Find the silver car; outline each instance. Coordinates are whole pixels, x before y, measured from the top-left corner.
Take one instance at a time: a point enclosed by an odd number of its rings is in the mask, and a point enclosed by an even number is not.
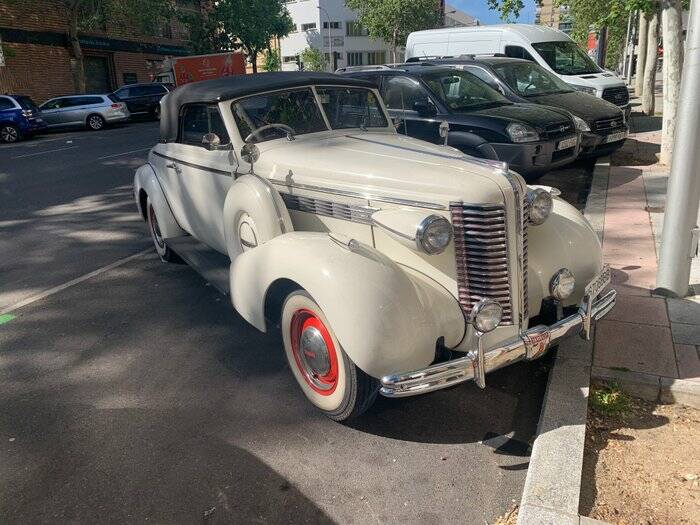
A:
[[[91,130],[100,130],[107,124],[129,120],[130,114],[125,104],[112,95],[73,95],[53,98],[45,102],[40,106],[41,116],[46,122],[49,128],[68,126],[84,126]]]

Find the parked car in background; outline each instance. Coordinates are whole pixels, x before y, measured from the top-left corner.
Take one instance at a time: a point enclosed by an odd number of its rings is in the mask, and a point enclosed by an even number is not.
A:
[[[36,133],[45,129],[47,126],[42,117],[39,109],[35,104],[30,97],[19,95],[0,95],[0,142],[7,143],[12,143],[31,136]]]
[[[424,56],[457,56],[465,54],[503,54],[510,57],[531,60],[549,70],[577,90],[593,95],[613,103],[629,114],[629,93],[624,81],[612,72],[601,68],[564,32],[547,26],[522,24],[506,24],[482,26],[446,28],[420,31],[409,34],[407,39],[405,55],[406,59]]]
[[[599,156],[609,154],[623,145],[629,131],[624,112],[617,106],[604,100],[574,89],[548,70],[529,60],[497,56],[480,56],[466,55],[461,57],[442,57],[415,59],[410,61],[428,61],[435,64],[447,65],[467,71],[477,76],[502,93],[511,101],[521,103],[532,103],[555,107],[569,111],[574,117],[582,131],[581,146],[579,156]]]
[[[114,95],[74,95],[53,98],[46,101],[40,107],[44,119],[50,128],[76,126],[85,127],[90,130],[100,130],[106,125],[128,120],[130,115],[125,103],[120,101]]]
[[[347,68],[339,70],[349,76],[365,79],[377,83],[392,117],[400,120],[398,132],[433,143],[442,143],[445,128],[449,125],[448,144],[472,156],[507,162],[511,168],[526,177],[533,178],[575,160],[579,152],[580,131],[568,111],[531,104],[514,103],[475,75],[447,66],[439,66],[428,63],[408,63],[394,66],[369,66],[365,68]]]
[[[113,93],[119,101],[125,102],[129,111],[132,116],[144,116],[152,119],[156,119],[160,118],[160,99],[175,87],[171,84],[155,82],[151,83],[133,84],[124,86],[117,90]]]
[[[444,147],[397,134],[373,84],[345,76],[308,72],[275,72],[222,78],[184,85],[164,99],[160,139],[134,177],[134,198],[162,261],[183,258],[229,298],[241,317],[263,332],[281,330],[282,346],[294,378],[308,400],[329,417],[339,421],[358,416],[370,407],[378,393],[393,398],[427,393],[472,380],[483,389],[489,372],[521,360],[538,358],[563,339],[579,333],[590,339],[592,325],[614,307],[616,291],[607,289],[611,270],[603,265],[601,245],[589,223],[574,207],[541,188],[528,187],[522,178],[502,164],[472,158],[450,147]]]

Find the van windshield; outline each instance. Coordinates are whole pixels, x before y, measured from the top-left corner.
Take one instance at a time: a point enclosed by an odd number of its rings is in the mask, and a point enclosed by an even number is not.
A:
[[[499,77],[514,91],[519,95],[525,97],[573,92],[571,86],[544,68],[532,62],[506,62],[493,64],[492,67],[498,77]]]
[[[445,70],[424,75],[422,77],[430,89],[450,110],[457,111],[469,110],[487,107],[492,107],[512,104],[503,95],[474,75],[465,71],[455,70]]]
[[[532,47],[537,51],[551,68],[557,73],[563,75],[575,75],[599,73],[601,70],[585,52],[576,44],[572,41],[555,41],[551,42],[546,42],[532,43]]]

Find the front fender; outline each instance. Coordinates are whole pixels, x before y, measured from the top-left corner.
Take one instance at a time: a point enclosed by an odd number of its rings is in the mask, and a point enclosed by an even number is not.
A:
[[[465,132],[458,131],[454,132],[450,132],[448,136],[448,145],[456,148],[468,154],[469,151],[476,152],[483,158],[494,160],[498,160],[498,156],[492,146],[482,137],[476,134]]]
[[[241,316],[265,332],[265,298],[272,285],[280,279],[291,280],[307,291],[319,305],[328,319],[341,345],[356,365],[371,376],[378,377],[394,372],[423,368],[434,360],[437,340],[443,336],[445,346],[454,347],[461,341],[465,330],[465,321],[460,307],[455,298],[437,283],[421,274],[400,266],[373,248],[355,241],[345,244],[326,233],[312,232],[292,232],[281,235],[258,247],[241,254],[231,263],[231,295],[234,306]]]
[[[155,211],[156,216],[158,220],[158,225],[164,238],[170,238],[186,235],[186,233],[178,224],[169,205],[153,168],[150,164],[145,164],[137,168],[134,179],[134,196],[141,216],[146,220],[146,210],[145,208],[146,196],[150,199]]]
[[[575,292],[564,302],[566,306],[577,304],[583,296],[585,286],[602,269],[602,249],[598,237],[586,219],[576,208],[559,198],[554,198],[553,212],[542,225],[530,225],[528,231],[528,253],[529,261],[528,280],[529,312],[532,317],[540,311],[542,299],[549,296],[549,282],[556,271],[565,267],[572,271],[576,281]]]

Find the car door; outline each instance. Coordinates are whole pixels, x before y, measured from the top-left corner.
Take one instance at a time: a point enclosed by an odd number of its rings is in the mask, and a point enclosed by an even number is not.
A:
[[[63,124],[62,117],[62,113],[66,98],[60,97],[49,100],[40,106],[41,115],[49,127],[55,127]]]
[[[167,197],[178,223],[197,239],[222,253],[227,253],[224,237],[223,220],[223,210],[225,199],[232,182],[236,167],[236,157],[230,145],[230,140],[217,106],[209,104],[189,104],[182,107],[179,122],[178,142],[159,145],[155,150],[164,159],[162,183]],[[206,133],[214,133],[219,137],[221,146],[215,150],[208,150],[201,141]]]
[[[60,125],[77,125],[85,123],[82,117],[83,110],[82,108],[84,101],[84,97],[76,96],[65,97],[61,108],[58,113],[60,121]]]
[[[381,93],[392,119],[400,119],[397,129],[398,132],[415,138],[435,143],[440,142],[439,129],[440,120],[434,115],[421,114],[417,108],[433,107],[437,111],[428,92],[417,79],[398,75],[394,76],[385,76],[382,83]]]
[[[121,88],[114,92],[114,95],[121,101],[125,102],[130,113],[136,113],[136,107],[134,103],[131,99],[131,93],[133,88],[125,86]]]

